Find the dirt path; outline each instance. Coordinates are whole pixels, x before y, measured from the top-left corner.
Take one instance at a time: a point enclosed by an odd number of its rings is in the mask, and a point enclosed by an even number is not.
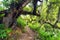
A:
[[[34,40],[35,33],[28,27],[24,28],[26,29],[26,32],[21,35],[19,39],[20,40]]]
[[[12,36],[7,40],[34,40],[35,34],[36,33],[32,31],[29,27],[25,27],[26,32],[25,33],[21,33],[21,31],[18,27],[17,30],[18,33],[14,33],[17,31],[13,32]]]

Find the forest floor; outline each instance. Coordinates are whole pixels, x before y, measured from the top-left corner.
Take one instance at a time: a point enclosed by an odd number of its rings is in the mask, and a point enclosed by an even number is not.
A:
[[[12,31],[9,35],[10,35],[8,39],[6,40],[34,40],[36,33],[33,31],[27,26],[25,28],[26,32],[22,33],[21,29],[18,27],[16,27],[16,29]]]

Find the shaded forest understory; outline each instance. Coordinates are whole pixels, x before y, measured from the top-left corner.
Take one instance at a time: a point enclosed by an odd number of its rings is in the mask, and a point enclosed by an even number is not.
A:
[[[1,30],[0,28],[1,31],[0,36],[0,40],[56,40],[56,39],[60,40],[60,1],[58,0],[59,1],[49,0],[44,0],[41,2],[40,0],[37,1],[31,0],[22,0],[24,1],[20,0],[21,1],[17,0],[11,0],[11,2],[7,0],[5,0],[2,2],[5,7],[9,9],[1,10],[0,11],[0,26]],[[40,2],[40,5],[36,4],[35,3],[35,2],[38,3],[38,1]],[[35,5],[36,7],[34,10]],[[30,6],[29,4],[30,2]],[[9,2],[11,3],[8,3]]]

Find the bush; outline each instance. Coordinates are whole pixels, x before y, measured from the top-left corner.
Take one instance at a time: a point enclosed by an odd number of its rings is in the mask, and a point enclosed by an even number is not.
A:
[[[8,33],[12,31],[11,30],[10,28],[5,29],[5,28],[4,24],[0,24],[0,38],[3,39],[7,37],[8,37]]]
[[[17,19],[18,26],[22,26],[22,27],[26,26],[26,21],[20,17]]]
[[[41,40],[60,40],[60,29],[54,29],[48,24],[43,24],[39,30],[37,31]]]
[[[37,22],[33,22],[35,23],[29,23],[29,27],[33,30],[38,30],[38,29],[40,26],[41,25]]]

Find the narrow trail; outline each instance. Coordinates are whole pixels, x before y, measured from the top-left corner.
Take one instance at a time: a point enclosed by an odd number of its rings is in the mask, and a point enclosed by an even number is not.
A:
[[[14,31],[10,34],[11,36],[7,39],[10,40],[34,40],[36,33],[35,35],[35,31],[34,33],[27,25],[25,28],[26,32],[22,33],[21,34],[21,29],[17,27],[15,31]]]
[[[28,27],[25,28],[26,32],[21,35],[19,39],[20,40],[34,40],[35,33]]]

